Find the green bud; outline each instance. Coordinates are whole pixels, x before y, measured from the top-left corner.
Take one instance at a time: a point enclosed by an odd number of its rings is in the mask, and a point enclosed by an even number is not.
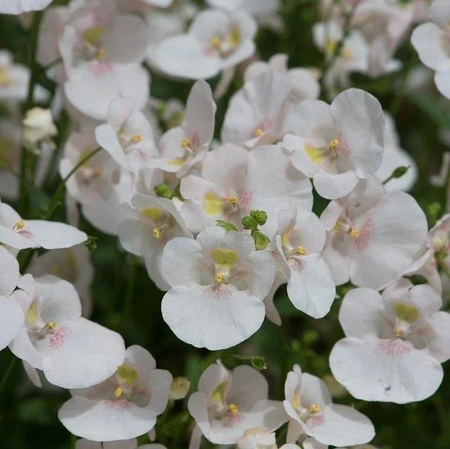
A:
[[[163,184],[159,184],[154,187],[155,194],[159,197],[168,199],[172,199],[173,195],[172,191],[170,189],[166,184],[162,183]]]
[[[227,232],[232,231],[238,231],[237,227],[234,224],[220,220],[216,220],[216,225],[221,227],[225,229]]]
[[[84,243],[88,250],[92,252],[96,250],[97,248],[97,237],[92,236],[88,236],[88,240],[85,242]]]
[[[405,175],[408,171],[410,167],[411,166],[398,166],[393,172],[392,177],[396,179],[398,179]]]
[[[260,226],[264,225],[267,221],[267,213],[263,211],[256,210],[252,210],[251,212],[250,210],[250,215]]]
[[[242,224],[244,228],[245,229],[249,230],[254,229],[257,225],[257,224],[253,218],[249,216],[245,216],[242,220]]]
[[[259,231],[255,231],[257,232],[252,233],[253,239],[254,237],[255,245],[257,250],[265,250],[270,243],[270,241],[269,237]]]
[[[251,364],[253,367],[259,371],[266,370],[267,368],[267,364],[265,360],[265,357],[261,356],[253,356],[251,360]]]

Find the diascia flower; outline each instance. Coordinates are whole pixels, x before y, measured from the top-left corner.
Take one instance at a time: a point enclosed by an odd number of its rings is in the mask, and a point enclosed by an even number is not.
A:
[[[0,100],[16,100],[20,101],[24,100],[27,94],[27,89],[29,78],[29,72],[28,68],[22,65],[16,64],[13,63],[13,59],[11,53],[5,50],[0,50]],[[0,14],[2,4],[0,0]]]
[[[225,69],[233,67],[251,56],[255,50],[253,39],[257,29],[256,21],[245,11],[228,11],[217,9],[208,9],[196,15],[187,34],[168,37],[161,42],[156,51],[155,61],[160,69],[168,75],[184,78],[193,79],[211,78]]]
[[[24,322],[24,314],[20,305],[12,295],[11,295],[18,285],[20,278],[19,265],[15,257],[4,248],[0,246],[0,351],[4,349],[16,336],[22,327]]]
[[[97,143],[108,152],[119,165],[126,169],[136,173],[145,166],[149,159],[157,154],[157,150],[154,140],[152,127],[143,113],[136,109],[136,105],[134,101],[125,97],[119,97],[110,102],[108,110],[107,124],[103,124],[97,127],[95,132]]]
[[[125,360],[111,377],[102,383],[87,389],[71,391],[73,397],[62,406],[58,413],[59,419],[68,430],[75,435],[94,441],[106,441],[127,440],[141,435],[151,430],[156,424],[157,416],[164,412],[168,401],[172,377],[168,371],[156,369],[156,361],[146,349],[135,345],[126,349]]]
[[[27,362],[33,367],[43,371],[48,381],[64,388],[85,388],[103,381],[111,375],[123,361],[125,354],[124,342],[120,335],[86,319],[81,317],[81,305],[77,292],[71,284],[54,276],[48,275],[35,280],[29,275],[25,275],[19,286],[20,288],[11,295],[19,302],[25,315],[25,324],[10,345],[11,351],[18,357]]]
[[[84,317],[89,317],[92,310],[91,285],[94,278],[94,268],[90,256],[90,250],[83,244],[71,248],[48,251],[46,253],[34,258],[28,270],[34,277],[43,276],[47,274],[52,274],[73,284],[80,297],[82,308],[82,313]]]
[[[149,167],[158,168],[169,173],[176,173],[178,177],[184,177],[195,165],[200,165],[205,157],[213,139],[214,132],[216,107],[209,84],[202,80],[195,83],[191,90],[187,102],[185,115],[181,126],[176,127],[171,129],[164,134],[160,141],[161,157],[149,162]]]
[[[234,223],[237,227],[241,227],[241,220],[252,210],[261,210],[266,212],[268,217],[267,223],[260,229],[271,237],[276,233],[278,213],[294,202],[307,211],[312,209],[311,183],[306,177],[294,168],[290,161],[290,154],[277,146],[261,146],[249,152],[242,148],[231,144],[226,144],[209,153],[203,163],[201,176],[189,175],[181,180],[181,194],[186,200],[181,208],[180,213],[184,219],[189,230],[196,232],[215,224],[217,219]]]
[[[167,199],[143,195],[135,195],[132,199],[130,204],[121,204],[121,212],[124,218],[118,229],[118,233],[122,246],[128,251],[138,256],[144,257],[149,276],[161,290],[168,290],[170,286],[165,279],[162,269],[162,259],[163,251],[167,242],[176,237],[183,237],[192,238],[192,234],[187,229],[173,202]]]
[[[348,89],[337,96],[330,105],[318,100],[305,100],[297,105],[290,119],[289,129],[294,135],[287,135],[282,145],[293,152],[292,163],[307,176],[313,179],[314,186],[321,197],[329,199],[341,198],[351,192],[355,187],[359,179],[366,179],[375,173],[381,164],[383,152],[384,130],[384,116],[380,103],[371,95],[359,89]]]
[[[298,209],[292,205],[290,210],[284,210],[280,212],[278,230],[276,238],[276,247],[281,259],[281,263],[287,283],[288,297],[297,309],[315,318],[321,318],[328,313],[336,295],[335,285],[328,267],[320,254],[324,247],[326,239],[325,228],[317,216],[311,212]]]
[[[367,417],[351,407],[333,404],[331,396],[325,383],[320,379],[307,373],[303,373],[298,365],[294,365],[293,370],[288,373],[285,385],[285,394],[286,398],[283,403],[286,412],[290,418],[287,438],[287,442],[292,443],[297,441],[298,437],[305,433],[322,444],[337,446],[362,444],[371,441],[375,434],[373,425]]]
[[[294,104],[291,100],[291,84],[287,75],[273,71],[269,71],[247,81],[242,89],[235,94],[230,101],[222,129],[221,136],[223,143],[232,143],[250,148],[260,145],[272,144],[282,139],[285,131],[287,118]]]
[[[272,71],[286,74],[291,85],[291,97],[298,101],[308,98],[315,99],[319,96],[320,90],[320,86],[317,80],[317,74],[313,69],[299,68],[295,68],[289,69],[287,63],[289,55],[280,53],[272,56],[267,63],[260,61],[256,61],[250,64],[247,68],[244,75],[244,79],[246,82],[264,73]]]
[[[385,188],[374,176],[366,180],[360,181],[355,190],[344,198],[331,202],[320,217],[329,233],[323,256],[331,270],[336,286],[350,281],[360,287],[382,288],[409,269],[420,256],[427,234],[427,222],[424,214],[412,196],[400,191],[386,193]]]
[[[53,0],[0,0],[0,14],[11,14],[16,15],[28,12],[42,10],[48,6]]]
[[[423,64],[436,71],[434,80],[437,88],[445,97],[450,98],[450,28],[449,24],[450,18],[450,3],[446,0],[434,0],[429,10],[429,17],[430,21],[420,25],[415,29],[411,37],[411,42],[418,53]]]
[[[450,314],[439,311],[442,303],[441,297],[431,286],[425,285],[414,286],[410,281],[403,279],[384,291],[382,295],[371,289],[360,288],[350,291],[344,299],[338,316],[346,337],[335,344],[330,356],[330,366],[335,378],[347,388],[354,397],[370,401],[382,401],[400,403],[407,403],[423,400],[429,397],[437,390],[443,378],[443,371],[441,364],[450,358]]]
[[[255,242],[249,234],[233,231],[227,232],[222,228],[217,226],[205,229],[193,240],[188,238],[178,237],[168,242],[164,250],[162,262],[162,272],[171,288],[162,300],[162,310],[163,318],[178,338],[197,347],[205,347],[211,350],[217,350],[232,347],[245,340],[259,329],[264,319],[265,311],[263,299],[269,291],[275,276],[275,265],[269,252],[255,251]]]
[[[268,431],[273,431],[280,427],[287,419],[280,402],[268,400],[268,383],[262,374],[252,367],[243,365],[236,368],[232,371],[227,370],[219,361],[218,362],[209,366],[203,373],[199,382],[198,391],[190,397],[188,405],[189,411],[194,418],[203,435],[211,442],[215,444],[235,444],[243,435],[246,430],[251,428],[260,427]]]
[[[47,249],[68,248],[87,241],[87,235],[83,232],[72,226],[66,224],[42,220],[24,220],[19,215],[12,207],[4,203],[0,203],[0,242],[8,246],[17,250],[41,247]]]

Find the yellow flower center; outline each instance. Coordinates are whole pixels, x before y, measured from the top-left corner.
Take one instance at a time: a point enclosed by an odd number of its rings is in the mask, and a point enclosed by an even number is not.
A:
[[[229,404],[228,407],[229,412],[233,414],[235,414],[239,413],[239,410],[236,404]]]
[[[307,253],[306,249],[304,247],[300,246],[299,246],[295,248],[295,253],[298,255],[305,256]]]
[[[21,219],[14,225],[13,230],[17,232],[25,228],[25,224],[24,220]]]

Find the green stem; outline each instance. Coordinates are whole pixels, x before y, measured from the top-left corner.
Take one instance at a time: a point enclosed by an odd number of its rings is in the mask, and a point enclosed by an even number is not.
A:
[[[139,260],[137,257],[133,257],[130,263],[130,272],[128,278],[128,282],[125,299],[123,313],[123,318],[125,323],[127,318],[131,316],[133,298],[135,290],[137,273],[138,272]]]
[[[16,357],[13,357],[2,377],[2,379],[0,383],[0,394],[1,394],[11,374],[14,369],[17,359]]]
[[[81,167],[89,160],[103,149],[99,147],[87,155],[79,161],[79,162],[68,174],[60,183],[55,193],[52,198],[47,212],[42,219],[47,220],[51,218],[58,207],[62,196],[65,190],[65,185],[68,180],[75,174],[77,170]]]
[[[33,14],[33,18],[30,37],[29,58],[29,64],[30,76],[26,101],[24,105],[24,112],[26,113],[33,105],[35,88],[37,83],[38,67],[36,60],[36,54],[38,42],[38,38],[40,26],[43,15],[43,11],[38,11]],[[22,146],[21,155],[20,187],[20,193],[19,204],[22,215],[28,215],[28,207],[26,194],[27,184],[27,176],[28,160],[30,152],[25,146]]]

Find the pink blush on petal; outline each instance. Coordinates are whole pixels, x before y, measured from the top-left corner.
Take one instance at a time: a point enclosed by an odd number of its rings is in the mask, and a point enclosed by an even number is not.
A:
[[[323,425],[325,421],[325,419],[323,415],[318,415],[320,416],[314,416],[307,422],[309,423],[314,427]]]
[[[50,337],[50,344],[49,344],[51,348],[59,348],[64,345],[66,337],[70,332],[69,328],[65,327],[61,327],[52,332],[52,333]]]
[[[411,349],[408,345],[404,344],[402,341],[395,339],[388,340],[381,340],[378,344],[378,350],[385,355],[393,356],[396,357],[405,355],[410,353]]]
[[[356,247],[358,250],[362,250],[366,249],[369,245],[371,236],[375,231],[375,226],[372,219],[367,219],[364,223],[360,231],[359,230],[360,234],[355,241]]]
[[[99,76],[112,72],[113,68],[113,64],[109,62],[105,62],[95,61],[90,64],[89,68],[92,73],[97,76]]]
[[[107,408],[115,410],[123,411],[127,411],[131,409],[131,405],[128,401],[124,400],[106,400],[104,402]]]
[[[216,299],[229,299],[231,296],[231,291],[223,284],[219,284],[208,287],[205,292],[209,295]]]

